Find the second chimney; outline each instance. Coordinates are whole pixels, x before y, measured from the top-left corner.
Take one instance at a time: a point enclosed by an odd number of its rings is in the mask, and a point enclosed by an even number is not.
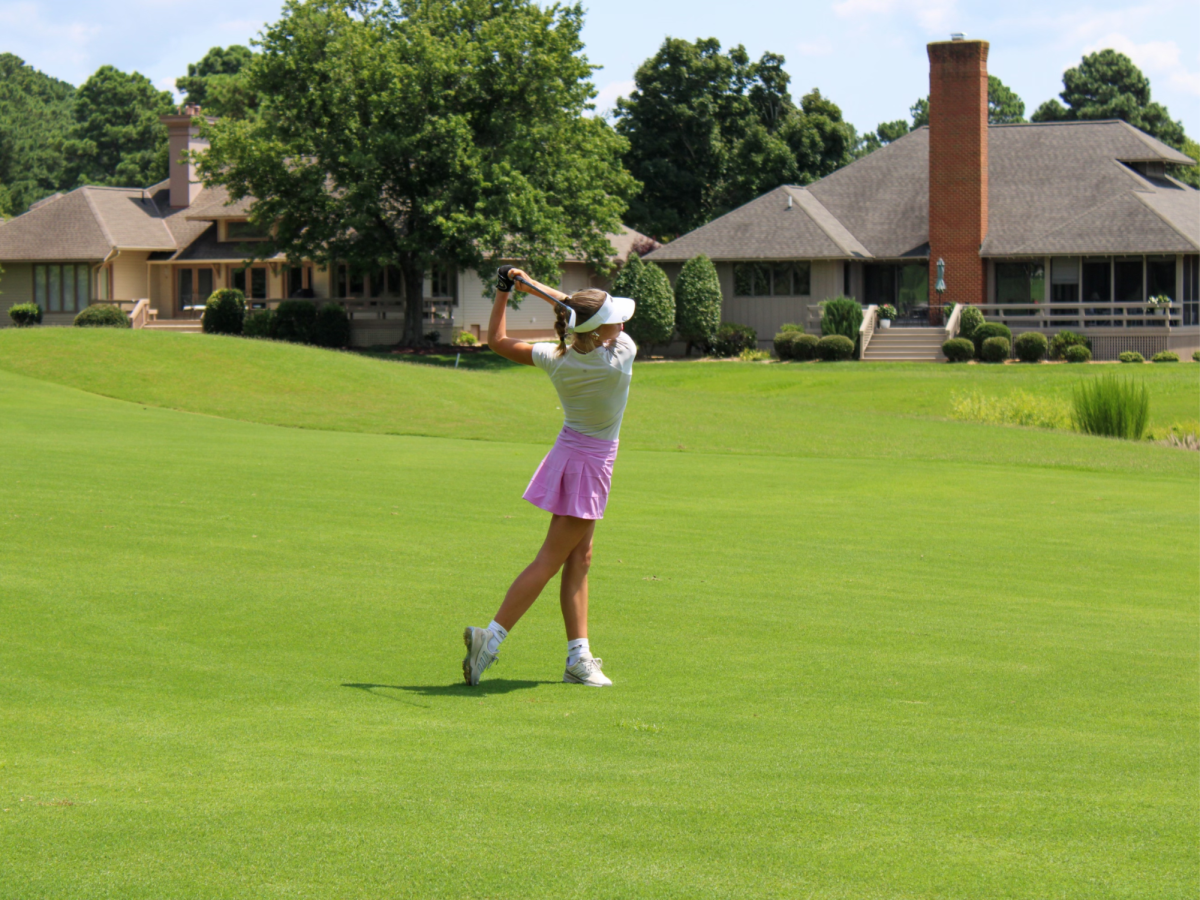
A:
[[[195,166],[185,155],[191,151],[208,148],[208,141],[200,138],[198,125],[193,123],[194,119],[201,116],[201,106],[190,104],[181,108],[179,114],[162,116],[160,120],[167,126],[168,132],[170,203],[171,208],[188,207],[202,189],[201,183],[196,179]],[[209,122],[216,122],[215,118],[208,117]]]
[[[929,197],[930,287],[935,286],[937,259],[945,260],[945,292],[941,296],[941,303],[983,303],[986,295],[986,273],[979,251],[988,228],[988,86],[987,61],[989,45],[986,41],[958,39],[931,43],[927,46],[930,67],[929,134]]]

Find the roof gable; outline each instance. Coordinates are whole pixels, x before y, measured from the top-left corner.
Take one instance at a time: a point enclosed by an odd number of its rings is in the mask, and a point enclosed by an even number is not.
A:
[[[84,189],[81,188],[33,208],[22,215],[0,225],[0,261],[90,261],[104,259],[113,249],[112,243],[102,227]]]

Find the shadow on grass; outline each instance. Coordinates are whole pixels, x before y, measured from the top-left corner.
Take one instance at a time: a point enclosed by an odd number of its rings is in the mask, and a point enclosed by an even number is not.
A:
[[[391,347],[372,347],[354,350],[358,354],[386,361],[428,365],[455,368],[457,354],[453,351],[438,351],[417,354],[403,353],[393,353]],[[517,367],[519,364],[510,361],[489,350],[463,352],[458,359],[458,368],[491,371]]]
[[[395,701],[408,702],[405,698],[391,695],[386,691],[399,691],[426,697],[456,697],[477,698],[488,695],[509,693],[517,690],[533,688],[543,684],[552,684],[557,682],[547,681],[501,679],[489,679],[473,687],[460,682],[446,685],[412,685],[408,686],[366,683],[345,683],[340,686],[360,690]]]

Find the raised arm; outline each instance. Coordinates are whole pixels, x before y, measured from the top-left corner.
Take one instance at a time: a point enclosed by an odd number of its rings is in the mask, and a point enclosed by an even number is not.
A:
[[[533,366],[532,344],[508,336],[506,330],[506,311],[511,292],[498,289],[496,295],[490,318],[488,332],[488,347],[499,355],[523,365]],[[542,291],[565,300],[567,295],[534,281],[521,269],[511,268],[508,274],[512,276],[519,276],[528,280]],[[531,293],[524,285],[516,283],[515,290]],[[554,306],[553,301],[542,299],[550,305]]]

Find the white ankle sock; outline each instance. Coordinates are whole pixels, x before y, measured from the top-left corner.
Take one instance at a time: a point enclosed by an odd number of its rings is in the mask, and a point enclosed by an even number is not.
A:
[[[591,658],[590,649],[588,639],[583,638],[568,641],[568,650],[567,667],[574,665],[582,658]]]
[[[489,640],[487,650],[493,654],[497,652],[502,642],[507,638],[508,634],[506,630],[494,620],[490,624],[487,629],[493,635]]]

